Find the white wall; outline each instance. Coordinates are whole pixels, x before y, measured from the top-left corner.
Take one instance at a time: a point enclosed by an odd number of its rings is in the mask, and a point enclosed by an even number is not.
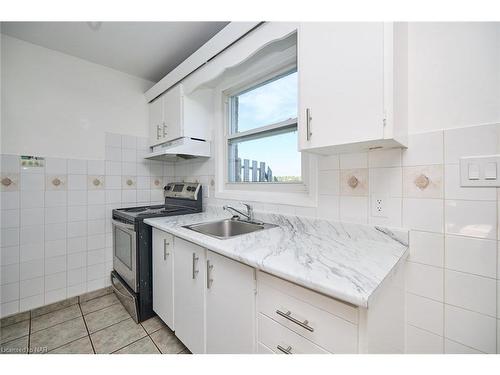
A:
[[[1,39],[1,71],[2,93],[1,142],[2,152],[6,154],[23,154],[50,157],[94,159],[104,159],[105,141],[104,136],[105,132],[116,133],[142,137],[147,136],[147,104],[143,94],[154,83],[58,52],[31,44],[2,34]]]
[[[409,75],[408,79],[409,93],[408,97],[409,107],[409,133],[415,133],[489,123],[500,122],[500,23],[443,23],[410,23],[408,31],[409,54],[408,65]]]

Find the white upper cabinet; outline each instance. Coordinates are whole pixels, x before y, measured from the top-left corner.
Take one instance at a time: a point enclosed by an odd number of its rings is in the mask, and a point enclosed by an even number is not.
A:
[[[301,23],[298,30],[299,113],[299,150],[324,154],[384,147],[405,147],[407,129],[406,114],[406,24],[401,24],[366,22],[361,23],[341,22]]]
[[[253,268],[212,252],[207,251],[207,281],[206,304],[206,334],[207,340],[206,345],[208,354],[246,354],[255,352],[255,320],[255,295],[256,289],[255,272]]]
[[[208,139],[211,123],[211,115],[212,91],[207,89],[201,89],[194,92],[188,96],[184,94],[183,85],[178,84],[154,100],[149,105],[150,146],[154,146],[169,141],[183,137],[193,138],[206,140]]]

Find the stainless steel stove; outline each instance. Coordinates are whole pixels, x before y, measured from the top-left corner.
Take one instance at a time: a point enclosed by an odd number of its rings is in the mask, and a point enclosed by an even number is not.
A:
[[[202,211],[202,186],[197,183],[169,183],[165,188],[165,205],[160,205],[122,208],[113,210],[113,270],[111,274],[111,284],[121,302],[129,312],[136,322],[140,322],[149,318],[154,315],[152,307],[152,228],[142,221],[147,218],[161,217],[197,213]]]

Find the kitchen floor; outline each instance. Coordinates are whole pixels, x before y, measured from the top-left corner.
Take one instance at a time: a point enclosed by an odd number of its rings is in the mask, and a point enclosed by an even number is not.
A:
[[[120,354],[185,354],[189,353],[188,349],[177,339],[173,333],[158,317],[154,317],[140,324],[136,324],[110,289],[91,293],[85,296],[76,297],[54,304],[11,316],[0,320],[0,353],[5,354],[27,353],[32,354],[103,354],[107,353]]]

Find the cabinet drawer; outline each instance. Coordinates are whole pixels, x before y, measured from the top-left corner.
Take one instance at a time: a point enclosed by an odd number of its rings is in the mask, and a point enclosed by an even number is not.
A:
[[[274,352],[269,348],[260,342],[258,342],[257,345],[257,354],[274,354]]]
[[[259,352],[268,352],[271,350],[276,353],[285,354],[319,354],[328,353],[323,349],[299,335],[266,316],[262,314],[259,314],[258,320]]]
[[[258,283],[258,306],[259,312],[266,315],[286,327],[332,353],[358,353],[358,328],[356,324],[339,317],[300,299],[276,289],[264,282]]]

